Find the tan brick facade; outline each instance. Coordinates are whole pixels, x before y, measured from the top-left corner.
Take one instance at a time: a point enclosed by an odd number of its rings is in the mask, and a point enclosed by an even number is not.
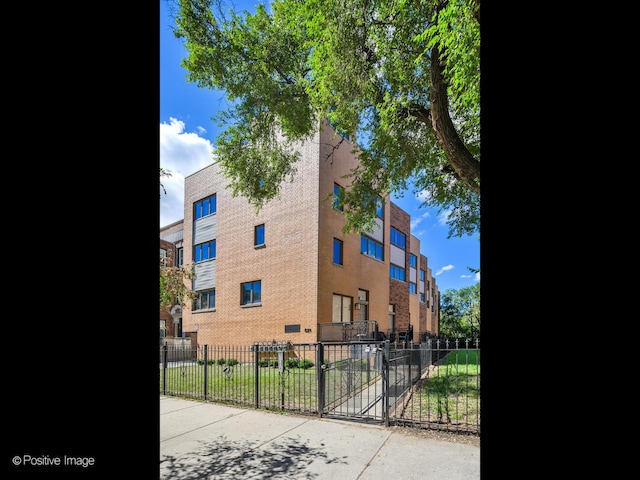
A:
[[[332,323],[335,294],[350,304],[349,315],[354,322],[368,311],[368,320],[377,320],[381,332],[390,333],[389,304],[396,305],[396,331],[408,328],[410,320],[414,327],[414,342],[432,320],[424,316],[430,310],[419,304],[416,295],[409,295],[407,283],[389,279],[389,229],[392,224],[407,236],[406,261],[407,273],[411,238],[409,214],[385,199],[383,262],[360,253],[361,237],[356,234],[342,234],[345,218],[333,208],[331,199],[335,183],[347,188],[345,176],[356,164],[351,143],[344,141],[336,148],[341,137],[333,138],[333,129],[325,128],[310,141],[300,146],[301,158],[297,164],[294,182],[282,183],[279,196],[256,213],[243,197],[233,197],[215,163],[185,178],[184,265],[193,264],[193,239],[215,239],[216,257],[196,266],[197,281],[207,282],[208,288],[215,288],[215,309],[192,311],[189,304],[183,310],[183,332],[197,332],[198,344],[244,345],[275,340],[301,343],[318,341],[318,323]],[[241,283],[261,281],[261,303],[241,306]],[[215,194],[217,207],[215,215],[194,222],[193,204]],[[334,238],[343,241],[343,265],[333,264]],[[265,240],[263,246],[254,246],[254,227],[264,224]],[[358,300],[358,292],[364,292],[368,300]]]

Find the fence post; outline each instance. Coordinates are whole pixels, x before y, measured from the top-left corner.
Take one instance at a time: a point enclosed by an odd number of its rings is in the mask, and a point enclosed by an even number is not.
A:
[[[324,363],[324,346],[322,343],[318,343],[316,353],[316,366],[317,388],[317,393],[318,415],[321,419],[325,404],[325,376],[326,366]]]
[[[382,394],[383,406],[383,413],[385,426],[389,428],[389,366],[390,344],[388,339],[384,341],[384,346],[382,362],[382,382],[383,390]]]
[[[259,357],[259,347],[257,343],[254,343],[254,367],[255,375],[254,373],[255,383],[254,387],[255,391],[255,408],[259,410],[259,378],[260,374]]]
[[[205,401],[207,399],[208,391],[208,346],[206,343],[204,346],[203,356],[204,364],[204,397]]]
[[[166,395],[166,382],[167,362],[168,348],[166,342],[163,346],[163,395]]]

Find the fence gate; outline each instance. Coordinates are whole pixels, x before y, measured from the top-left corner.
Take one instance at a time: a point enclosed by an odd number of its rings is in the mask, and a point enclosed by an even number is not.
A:
[[[386,413],[385,385],[386,379],[384,349],[384,342],[351,342],[343,344],[319,344],[319,358],[321,375],[319,385],[319,412],[321,416],[332,417],[344,417],[375,421],[383,421],[387,418]]]

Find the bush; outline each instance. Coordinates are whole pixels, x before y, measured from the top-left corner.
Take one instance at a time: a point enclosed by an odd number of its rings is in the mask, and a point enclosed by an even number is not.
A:
[[[315,364],[311,361],[306,359],[299,362],[298,363],[298,367],[303,369],[307,369],[313,367],[314,365]]]

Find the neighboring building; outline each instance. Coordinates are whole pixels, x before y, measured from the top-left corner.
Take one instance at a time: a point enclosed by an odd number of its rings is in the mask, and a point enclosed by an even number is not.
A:
[[[183,263],[183,249],[182,245],[183,227],[183,220],[180,220],[160,229],[160,258],[165,259],[162,263],[166,266],[181,266]],[[182,337],[182,331],[181,318],[177,316],[178,322],[174,323],[174,318],[171,313],[171,309],[160,309],[160,337]]]
[[[367,320],[390,338],[406,338],[418,342],[427,334],[439,334],[439,293],[426,257],[420,253],[420,240],[410,233],[410,216],[387,198],[380,201],[376,229],[366,235],[344,234],[342,230],[346,221],[333,201],[342,188],[348,187],[346,176],[358,163],[351,151],[355,146],[345,139],[341,144],[331,127],[325,127],[314,139],[298,147],[302,158],[297,162],[294,182],[283,182],[279,196],[257,212],[243,197],[234,197],[217,165],[213,164],[185,178],[185,220],[160,229],[160,237],[182,248],[184,265],[195,264],[196,277],[192,284],[197,296],[193,304],[183,307],[181,329],[188,335],[195,333],[199,344],[247,344],[270,341],[300,343],[340,340],[336,335],[343,326]]]

